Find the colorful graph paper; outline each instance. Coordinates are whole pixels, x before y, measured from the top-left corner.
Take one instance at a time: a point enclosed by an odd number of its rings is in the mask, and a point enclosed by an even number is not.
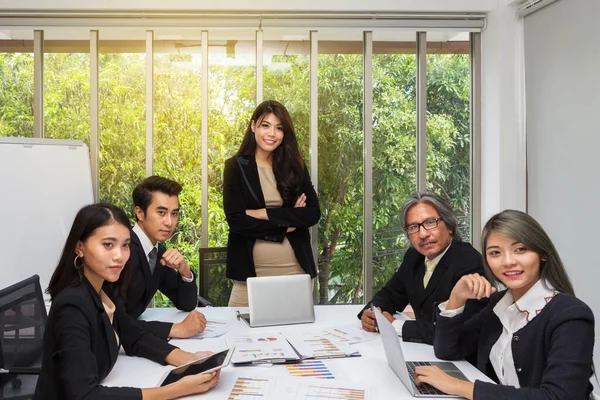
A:
[[[263,378],[239,377],[236,381],[228,397],[228,400],[243,400],[265,398],[269,393],[272,383],[269,378]]]
[[[335,377],[326,365],[320,360],[309,360],[294,364],[287,364],[286,367],[288,371],[292,376],[303,377],[311,377],[325,379],[335,379]]]

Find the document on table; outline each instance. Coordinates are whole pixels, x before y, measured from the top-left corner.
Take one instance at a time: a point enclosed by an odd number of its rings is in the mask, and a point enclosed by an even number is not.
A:
[[[316,335],[321,335],[336,343],[349,345],[363,342],[373,340],[379,337],[377,333],[368,332],[357,326],[351,325],[347,325],[343,326],[318,329],[310,332]]]
[[[358,351],[347,344],[342,344],[334,342],[320,332],[307,331],[302,333],[292,334],[287,334],[287,339],[304,358],[335,358],[342,357],[361,356]]]
[[[189,338],[194,339],[215,338],[221,336],[226,333],[232,328],[233,324],[231,321],[224,320],[212,319],[207,319],[206,327],[204,331]]]
[[[230,400],[241,400],[261,398],[263,400],[277,400],[282,399],[305,400],[309,399],[314,400],[328,400],[332,399],[341,400],[370,400],[372,395],[371,390],[363,386],[348,382],[335,380],[325,381],[317,379],[305,379],[290,377],[285,378],[265,375],[252,375],[244,374],[238,377],[233,385],[228,398]]]
[[[287,361],[293,361],[300,360],[300,356],[283,336],[279,333],[273,333],[251,334],[253,333],[231,336],[226,339],[228,347],[236,347],[235,351],[230,361],[234,364],[276,363],[283,363]]]

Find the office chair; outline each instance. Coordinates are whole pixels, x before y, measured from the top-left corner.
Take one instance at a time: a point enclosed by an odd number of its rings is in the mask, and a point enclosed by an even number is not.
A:
[[[227,254],[227,247],[214,247],[212,248],[201,248],[199,251],[199,275],[198,288],[199,286],[198,306],[227,306],[233,283],[225,277]]]
[[[44,330],[47,318],[46,310],[38,274],[0,290],[0,399],[27,399],[32,397],[41,367]]]

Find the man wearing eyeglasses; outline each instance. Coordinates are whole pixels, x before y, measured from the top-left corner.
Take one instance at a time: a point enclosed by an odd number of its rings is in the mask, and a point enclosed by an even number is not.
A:
[[[373,332],[377,331],[375,316],[370,306],[378,307],[395,328],[398,334],[405,341],[433,344],[434,332],[433,318],[435,304],[445,301],[450,297],[451,290],[459,279],[464,275],[475,273],[484,274],[481,255],[471,244],[462,241],[458,228],[458,223],[447,200],[432,192],[417,192],[405,200],[401,212],[401,223],[412,245],[407,251],[399,268],[385,286],[377,292],[373,298],[358,315],[364,330]],[[412,306],[416,320],[405,321],[393,318],[394,313],[403,311],[408,303]]]

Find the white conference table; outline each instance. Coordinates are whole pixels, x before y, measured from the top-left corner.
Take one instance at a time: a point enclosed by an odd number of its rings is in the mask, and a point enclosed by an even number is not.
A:
[[[350,324],[361,325],[356,316],[363,306],[359,305],[326,305],[315,307],[316,320],[314,324],[303,324],[256,328],[250,328],[245,322],[236,320],[236,311],[247,312],[245,308],[211,307],[197,309],[208,318],[232,321],[232,330],[219,338],[195,339],[173,339],[171,343],[189,352],[205,350],[217,352],[227,348],[225,338],[229,335],[255,333],[280,332],[285,336],[286,332],[299,332],[324,327],[346,326]],[[411,395],[387,364],[381,340],[378,338],[353,345],[361,353],[361,357],[329,359],[324,361],[334,374],[338,380],[363,385],[371,391],[371,400],[380,399],[413,399]],[[108,386],[154,387],[166,371],[172,367],[160,365],[140,357],[128,357],[122,351],[113,369],[102,384]],[[190,399],[202,399],[206,400],[227,399],[239,374],[254,375],[288,376],[285,365],[237,367],[230,365],[222,370],[220,380],[217,386],[207,393],[186,397]],[[407,361],[433,361],[438,360],[434,355],[432,346],[414,343],[401,342]],[[147,320],[158,320],[172,322],[180,322],[187,314],[174,309],[161,309],[155,308],[147,310],[140,318]],[[466,361],[454,362],[471,381],[476,379],[490,381],[487,377]]]

